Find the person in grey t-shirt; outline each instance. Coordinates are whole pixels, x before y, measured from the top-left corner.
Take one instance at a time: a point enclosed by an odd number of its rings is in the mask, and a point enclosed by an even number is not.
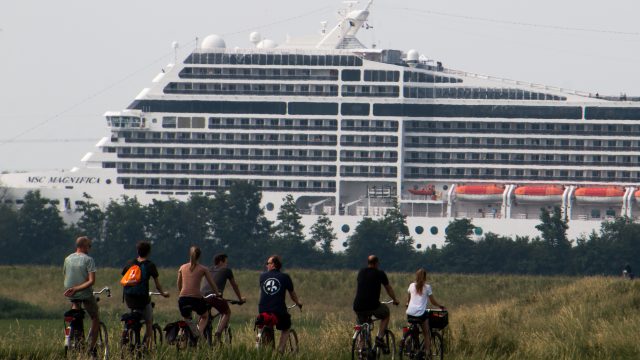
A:
[[[246,299],[242,297],[238,286],[233,275],[232,271],[228,266],[227,254],[219,254],[214,257],[214,265],[208,268],[212,275],[213,279],[221,294],[223,293],[227,280],[230,283],[239,301],[242,303],[246,302]],[[230,319],[231,311],[229,306],[226,300],[220,298],[212,297],[207,300],[211,305],[223,315],[214,334],[216,341],[220,341],[221,333],[227,326]],[[213,292],[209,285],[205,282],[201,289],[202,294],[206,296]]]
[[[65,290],[63,295],[69,298],[73,303],[72,308],[77,309],[80,302],[92,320],[90,345],[89,350],[95,353],[95,346],[99,329],[98,305],[93,294],[93,286],[95,282],[96,265],[93,258],[88,255],[91,245],[91,240],[87,237],[83,236],[76,239],[76,251],[65,258],[63,269]]]

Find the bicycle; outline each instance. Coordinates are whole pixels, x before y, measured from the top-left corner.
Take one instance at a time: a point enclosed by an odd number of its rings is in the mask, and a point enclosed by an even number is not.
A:
[[[77,300],[71,300],[72,304],[72,308],[64,313],[65,337],[64,347],[65,357],[71,358],[75,358],[79,355],[84,355],[88,346],[84,333],[84,321],[85,311],[82,307],[82,302]],[[108,359],[109,352],[108,343],[108,334],[105,323],[100,321],[99,326],[98,335],[95,347],[97,354],[101,354],[101,358],[105,360]],[[97,292],[92,292],[98,303],[100,299],[98,295],[106,292],[106,297],[111,297],[111,291],[109,287],[105,287]],[[88,338],[91,339],[91,331]]]
[[[424,339],[421,339],[421,323],[418,319],[409,321],[409,326],[403,327],[403,337],[400,343],[400,359],[406,358],[411,360],[436,359],[444,359],[444,347],[443,330],[448,324],[448,310],[443,310],[427,309],[429,324],[431,345],[429,354],[424,354]]]
[[[213,323],[215,318],[220,317],[223,315],[219,312],[214,315],[211,314],[211,310],[213,306],[207,302],[208,306],[208,314],[209,314],[207,323],[203,332],[204,337],[210,346],[214,346],[213,331]],[[232,332],[231,328],[228,323],[221,335],[225,339],[220,342],[230,345],[232,341]],[[242,305],[246,302],[235,300],[226,299],[220,298],[223,300],[233,305]],[[209,299],[215,296],[213,293],[209,295],[205,296],[205,300]]]
[[[120,343],[121,349],[121,358],[124,358],[126,353],[134,354],[137,357],[142,354],[145,347],[141,338],[141,330],[145,322],[143,317],[143,313],[141,309],[130,309],[131,311],[121,316],[121,320],[124,325]],[[148,350],[152,350],[157,349],[158,344],[162,345],[162,331],[160,327],[156,322],[152,326],[153,334],[144,334],[147,336],[151,335],[148,346]],[[149,296],[163,295],[161,292],[149,292]],[[151,302],[152,309],[155,307],[155,303]]]
[[[383,338],[384,344],[389,351],[387,353],[375,344],[375,341],[372,345],[372,332],[374,328],[374,322],[381,320],[370,316],[366,322],[362,324],[356,324],[354,327],[354,334],[352,338],[352,360],[389,359],[395,359],[395,335],[388,329],[386,329]],[[388,301],[382,302],[382,304],[389,304],[393,303],[393,299]]]
[[[256,332],[256,349],[267,348],[273,350],[275,349],[275,327],[278,321],[277,317],[269,313],[261,313],[256,320],[254,328]],[[286,345],[285,346],[285,352],[295,354],[299,351],[298,337],[296,332],[292,327],[289,331],[289,337]],[[287,310],[291,309],[297,306],[297,304],[293,304],[295,305],[287,306]],[[299,307],[299,308],[301,312],[301,307]]]

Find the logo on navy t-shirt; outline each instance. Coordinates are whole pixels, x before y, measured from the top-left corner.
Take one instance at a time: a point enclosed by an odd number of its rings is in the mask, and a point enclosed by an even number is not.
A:
[[[281,287],[280,281],[278,279],[274,278],[268,278],[263,282],[262,287],[264,292],[269,295],[273,295],[278,293]]]

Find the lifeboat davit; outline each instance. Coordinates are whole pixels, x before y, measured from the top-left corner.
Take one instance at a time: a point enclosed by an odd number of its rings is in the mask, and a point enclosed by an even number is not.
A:
[[[456,197],[460,200],[471,201],[502,202],[502,196],[504,192],[504,187],[497,185],[461,185],[456,187],[455,194],[456,192]]]
[[[435,186],[433,185],[428,185],[422,188],[417,188],[409,189],[408,192],[414,195],[429,196],[435,195]]]
[[[514,192],[516,200],[520,203],[537,203],[541,202],[548,203],[558,203],[562,202],[562,196],[564,192],[564,188],[561,186],[527,185],[516,188]]]
[[[616,187],[581,187],[575,190],[575,194],[576,202],[583,203],[604,203],[608,204],[613,203],[621,203],[623,199],[625,192],[624,188]]]

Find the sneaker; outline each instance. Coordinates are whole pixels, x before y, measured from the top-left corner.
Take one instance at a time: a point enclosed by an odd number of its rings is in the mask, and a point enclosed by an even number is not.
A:
[[[376,336],[375,343],[375,347],[380,349],[384,354],[389,354],[390,352],[390,351],[387,345],[383,339]]]

